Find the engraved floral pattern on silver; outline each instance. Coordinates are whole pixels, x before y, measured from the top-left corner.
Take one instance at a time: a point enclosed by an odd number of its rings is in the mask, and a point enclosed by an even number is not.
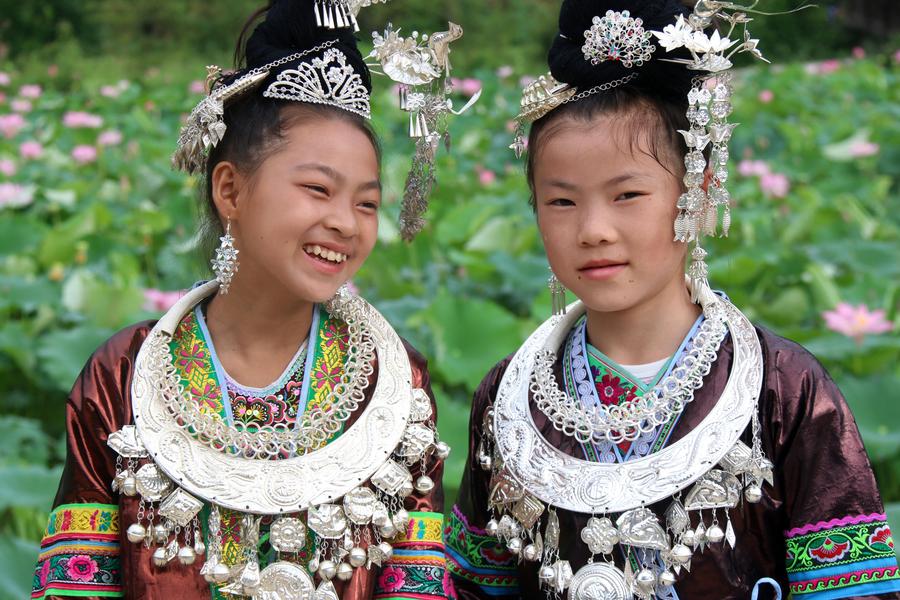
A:
[[[374,492],[370,489],[366,487],[357,487],[344,495],[343,500],[344,513],[352,522],[358,525],[364,525],[368,523],[372,520],[377,500]]]
[[[273,523],[270,530],[270,543],[274,549],[280,552],[297,552],[303,549],[307,541],[307,532],[306,527],[301,519],[294,517],[279,517]]]
[[[203,503],[199,500],[183,490],[178,488],[161,503],[159,509],[159,514],[175,523],[179,526],[184,527],[198,514],[203,507]]]
[[[627,511],[620,516],[616,522],[621,543],[635,547],[651,549],[663,551],[669,549],[668,537],[659,523],[655,514],[647,508],[642,507]]]
[[[174,488],[172,481],[153,463],[149,463],[142,466],[135,475],[137,491],[145,500],[154,502],[161,500],[172,492]]]
[[[335,48],[329,48],[322,55],[307,62],[301,62],[296,69],[284,69],[262,94],[267,97],[335,106],[367,118],[371,116],[368,91],[364,85],[360,76],[347,61],[347,56],[341,51]]]
[[[696,482],[685,498],[685,507],[689,510],[724,508],[732,508],[736,506],[740,498],[741,485],[735,476],[722,470],[714,469],[708,472]]]
[[[310,529],[315,532],[318,536],[327,539],[335,539],[341,537],[347,527],[347,522],[343,511],[340,506],[332,504],[323,504],[309,508],[307,523]]]
[[[617,530],[610,519],[605,517],[601,518],[591,517],[587,522],[585,527],[581,530],[581,538],[587,545],[592,554],[610,554],[619,540],[619,535]]]
[[[625,575],[614,565],[607,563],[591,563],[581,568],[572,578],[568,588],[567,600],[632,600],[632,595],[629,591],[625,579]]]
[[[305,568],[297,564],[285,561],[279,561],[269,565],[261,571],[259,585],[254,595],[255,600],[313,600],[315,589],[313,580]]]

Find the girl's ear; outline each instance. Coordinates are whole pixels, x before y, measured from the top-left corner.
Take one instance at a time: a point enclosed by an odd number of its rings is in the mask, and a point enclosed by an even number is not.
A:
[[[211,184],[212,198],[221,220],[235,219],[239,209],[238,198],[243,179],[233,163],[226,161],[222,161],[215,166],[211,176]]]
[[[704,180],[701,186],[704,192],[708,192],[708,187],[712,180],[712,172],[708,167],[704,172]]]

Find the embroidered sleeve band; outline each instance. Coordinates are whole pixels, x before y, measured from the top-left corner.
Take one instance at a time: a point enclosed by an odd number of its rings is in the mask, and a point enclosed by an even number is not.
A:
[[[119,526],[118,509],[115,505],[97,504],[66,504],[58,507],[51,512],[41,545],[41,551],[34,573],[32,598],[37,599],[49,596],[88,596],[121,597],[123,593],[120,579],[119,550]]]
[[[454,506],[447,526],[444,532],[448,568],[452,577],[467,581],[476,585],[486,594],[493,596],[514,595],[518,593],[518,584],[515,557],[494,537],[487,534],[484,530],[470,525],[458,506]]]
[[[787,552],[786,559],[791,591],[795,597],[810,600],[827,600],[900,591],[900,576],[891,533],[884,514],[872,514],[846,517],[795,528],[785,532]]]
[[[417,599],[430,600],[455,597],[452,592],[452,588],[447,571],[442,539],[443,517],[440,513],[424,512],[411,512],[408,527],[390,542],[394,548],[392,558],[384,567],[376,582],[374,598],[381,600]]]

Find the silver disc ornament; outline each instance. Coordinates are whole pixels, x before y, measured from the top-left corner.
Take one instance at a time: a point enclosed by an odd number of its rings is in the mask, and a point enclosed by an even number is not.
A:
[[[253,596],[255,600],[313,600],[315,593],[315,587],[312,578],[303,566],[285,561],[278,561],[264,568],[260,574],[260,583]]]
[[[628,590],[624,574],[614,565],[607,563],[593,563],[583,566],[573,577],[568,588],[567,600],[632,600],[633,596]]]

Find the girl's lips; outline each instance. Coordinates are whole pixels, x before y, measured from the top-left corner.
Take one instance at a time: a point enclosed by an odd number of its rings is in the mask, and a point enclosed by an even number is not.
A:
[[[600,266],[590,266],[578,270],[586,279],[597,281],[607,280],[615,276],[627,267],[627,263],[622,263],[618,264],[612,264]]]
[[[303,255],[308,262],[318,271],[326,275],[334,275],[340,273],[343,269],[347,261],[338,264],[308,253],[304,251]]]

